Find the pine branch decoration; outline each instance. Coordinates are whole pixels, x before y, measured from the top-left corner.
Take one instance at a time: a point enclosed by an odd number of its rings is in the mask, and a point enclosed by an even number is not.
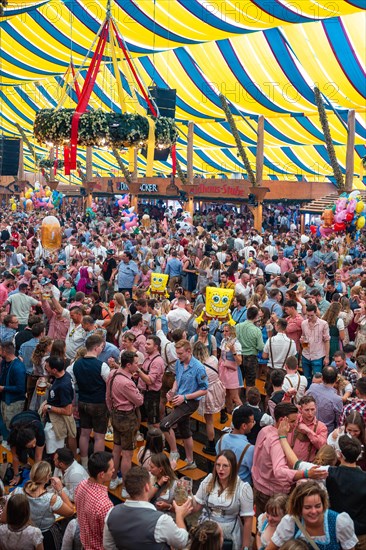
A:
[[[176,167],[178,176],[182,184],[183,185],[187,185],[187,180],[185,175],[183,171],[180,163],[178,159],[176,159]]]
[[[112,151],[115,158],[123,174],[127,184],[130,185],[132,184],[132,181],[130,173],[124,164],[120,156],[118,151],[114,148],[113,147]]]
[[[344,179],[339,164],[337,160],[336,154],[332,139],[329,125],[327,115],[322,98],[321,93],[318,87],[314,87],[314,91],[315,99],[318,110],[319,118],[322,128],[325,140],[326,146],[327,151],[329,156],[331,165],[338,189],[344,189],[345,187]]]
[[[229,124],[234,138],[237,146],[238,152],[245,166],[248,176],[248,178],[252,186],[257,186],[255,175],[250,164],[250,162],[243,146],[240,137],[235,121],[230,110],[226,99],[224,95],[220,94],[219,96],[223,111],[224,111],[227,121]]]

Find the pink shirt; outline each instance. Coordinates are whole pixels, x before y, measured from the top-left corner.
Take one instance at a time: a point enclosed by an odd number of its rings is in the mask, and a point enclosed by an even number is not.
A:
[[[329,327],[328,323],[321,319],[317,319],[315,324],[310,324],[308,320],[304,320],[302,323],[302,336],[309,342],[309,346],[302,351],[302,355],[309,360],[316,360],[325,357],[326,354],[325,343],[330,340]]]
[[[277,262],[280,267],[281,271],[281,274],[283,274],[287,272],[292,272],[294,268],[292,263],[288,258],[284,257],[278,259]]]
[[[145,336],[140,329],[136,327],[132,327],[130,330],[135,336],[136,337],[136,341],[134,343],[134,347],[144,355],[144,357],[147,357],[145,346],[146,344],[146,338]]]
[[[121,411],[128,412],[142,405],[143,401],[143,396],[133,382],[129,373],[119,369],[119,374],[115,375],[115,370],[111,371],[108,377],[106,385],[106,402],[109,410],[116,409]],[[112,397],[111,394],[111,386],[113,383],[112,390]]]
[[[143,380],[139,377],[138,384],[138,388],[142,391],[147,390],[156,391],[160,391],[162,384],[162,380],[165,369],[164,361],[162,357],[158,354],[153,356],[147,356],[141,368],[142,368],[151,379],[151,383],[148,387]]]
[[[274,426],[266,426],[260,431],[257,439],[254,451],[252,471],[252,477],[255,488],[265,494],[271,496],[277,493],[282,493],[289,494],[293,483],[296,472],[288,467],[286,458],[281,446],[277,430]]]
[[[290,338],[296,342],[296,348],[299,353],[300,349],[300,338],[302,334],[302,324],[304,320],[300,314],[297,314],[296,317],[287,317],[286,320],[287,322],[286,335]]]
[[[326,425],[322,422],[314,418],[313,422],[306,425],[311,429],[311,433],[307,434],[297,434],[296,429],[288,435],[288,440],[295,453],[299,460],[301,460],[312,463],[316,453],[321,447],[327,443],[328,431]],[[302,421],[301,415],[299,415],[297,424],[301,423]]]
[[[48,302],[45,300],[42,304],[43,310],[47,317],[49,321],[49,325],[48,336],[53,339],[58,339],[65,340],[70,326],[70,318],[63,316],[57,316],[55,312],[51,308]]]
[[[0,306],[4,306],[3,305],[6,301],[8,297],[8,289],[2,284],[0,284]]]

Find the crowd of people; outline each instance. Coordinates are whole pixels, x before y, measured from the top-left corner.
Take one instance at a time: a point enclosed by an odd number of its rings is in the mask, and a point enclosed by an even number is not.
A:
[[[102,200],[95,217],[86,216],[69,203],[58,216],[62,227],[62,247],[53,253],[41,244],[40,229],[43,213],[14,213],[3,209],[0,225],[0,348],[0,435],[4,461],[0,468],[0,549],[45,550],[166,548],[200,550],[296,549],[345,550],[366,549],[366,465],[365,442],[366,398],[366,252],[363,237],[356,241],[342,235],[330,240],[299,233],[297,209],[269,207],[263,232],[256,231],[233,208],[215,207],[195,213],[192,224],[178,212],[160,206],[150,211],[149,221],[133,232],[124,232],[118,214]],[[207,288],[232,289],[231,322],[207,317]],[[190,416],[200,414],[206,437],[201,456],[195,453]],[[166,296],[151,293],[151,274],[168,275]],[[192,485],[193,472],[212,463],[212,471]]]

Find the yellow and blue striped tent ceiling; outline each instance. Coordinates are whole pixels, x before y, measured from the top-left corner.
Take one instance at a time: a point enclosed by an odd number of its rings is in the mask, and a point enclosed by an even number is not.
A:
[[[264,178],[316,181],[333,178],[313,94],[314,85],[318,86],[323,94],[333,141],[341,169],[345,172],[348,111],[353,108],[356,113],[355,178],[362,173],[361,160],[366,154],[366,62],[366,23],[365,0],[344,0],[340,2],[301,0],[290,2],[283,0],[119,0],[111,3],[111,13],[128,47],[138,72],[145,84],[177,89],[176,121],[179,129],[177,156],[184,170],[186,166],[188,121],[194,121],[194,174],[229,176],[246,173],[221,107],[219,93],[227,98],[251,163],[255,169],[258,115],[265,116]],[[34,143],[32,126],[36,112],[42,108],[57,107],[65,82],[65,74],[71,59],[79,73],[78,81],[82,86],[93,52],[91,46],[106,14],[106,2],[97,0],[26,0],[21,2],[7,2],[0,18],[0,126],[4,136],[17,136],[19,124],[36,148],[37,155],[47,157],[48,151]],[[108,44],[90,102],[90,107],[121,112],[110,48]],[[94,148],[94,175],[121,175],[115,159],[109,151]],[[131,90],[135,87],[122,54],[118,51],[120,72],[128,111],[136,110]],[[154,162],[155,175],[170,175],[171,162]],[[25,147],[25,169],[31,171],[37,170],[33,154]],[[77,100],[73,87],[69,85],[66,106],[76,106]],[[138,155],[139,174],[144,175],[146,159]],[[146,107],[142,95],[136,89],[136,96],[141,106]],[[85,163],[85,150],[79,149],[79,160]],[[80,183],[76,173],[70,178],[73,183]],[[128,155],[121,155],[126,165]]]

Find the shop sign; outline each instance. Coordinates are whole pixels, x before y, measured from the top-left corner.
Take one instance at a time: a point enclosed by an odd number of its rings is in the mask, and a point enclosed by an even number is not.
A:
[[[222,195],[234,197],[247,197],[249,191],[244,186],[236,185],[231,185],[228,183],[224,183],[221,185],[209,184],[201,183],[198,185],[194,185],[189,187],[189,194],[197,196],[200,195],[207,195],[209,196]]]
[[[144,193],[159,193],[159,190],[158,185],[154,184],[142,183],[139,188],[139,192]],[[117,189],[118,191],[122,191],[129,192],[129,185],[124,182],[117,182]]]

